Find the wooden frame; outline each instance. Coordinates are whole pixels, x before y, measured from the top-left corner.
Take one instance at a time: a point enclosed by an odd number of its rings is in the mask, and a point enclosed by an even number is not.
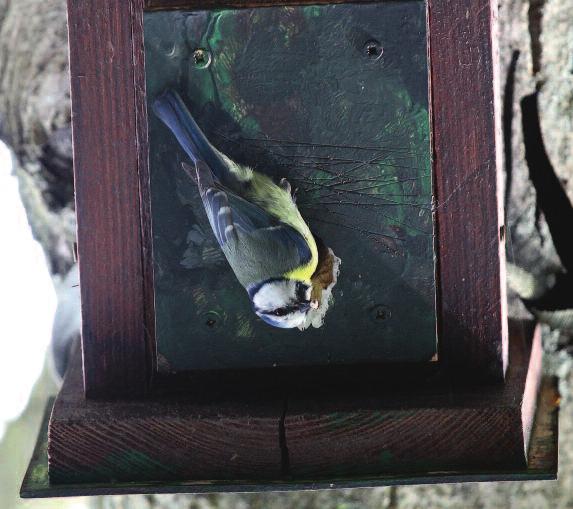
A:
[[[557,425],[559,409],[556,380],[546,378],[543,382],[540,391],[539,403],[531,435],[528,468],[511,471],[490,468],[471,472],[463,471],[406,473],[383,475],[357,480],[345,479],[313,481],[287,480],[262,484],[250,481],[220,482],[177,481],[167,482],[105,482],[54,484],[49,481],[47,452],[48,442],[48,422],[53,402],[48,403],[45,416],[31,461],[22,484],[20,495],[24,498],[106,495],[115,494],[191,493],[269,491],[273,490],[332,489],[417,484],[498,481],[550,480],[557,479],[558,441]]]
[[[86,0],[68,0],[75,181],[83,325],[82,337],[84,385],[88,397],[142,396],[149,393],[154,375],[154,311],[150,216],[143,38],[143,9],[235,7],[317,3],[311,0],[286,0],[274,1],[210,0],[102,0],[96,3]],[[429,24],[432,142],[436,204],[439,365],[476,378],[502,381],[507,364],[507,338],[502,199],[499,158],[499,125],[496,64],[497,54],[494,35],[496,3],[489,0],[428,0]]]
[[[161,378],[155,371],[154,301],[143,31],[144,9],[243,7],[326,2],[307,0],[190,0],[68,0],[75,178],[83,325],[81,349],[72,356],[71,367],[51,412],[46,436],[42,436],[22,489],[25,497],[79,494],[293,489],[475,480],[553,478],[556,471],[557,397],[551,383],[545,385],[541,405],[537,405],[541,376],[541,340],[539,328],[529,322],[506,324],[503,235],[499,154],[495,24],[495,4],[490,0],[428,0],[431,113],[437,259],[439,361],[407,369],[398,365],[367,365],[190,372]]]
[[[47,449],[51,484],[68,484],[126,482],[160,482],[187,481],[217,483],[268,483],[311,482],[342,479],[347,481],[399,475],[406,479],[434,472],[468,473],[481,471],[518,472],[527,470],[532,451],[530,441],[541,375],[541,330],[532,323],[512,323],[510,336],[511,360],[506,383],[483,386],[453,382],[446,376],[430,372],[407,383],[395,384],[396,376],[377,370],[358,381],[352,373],[339,372],[338,385],[326,387],[316,382],[323,379],[301,380],[293,376],[269,382],[263,372],[235,384],[217,383],[212,379],[197,378],[184,397],[158,395],[152,398],[114,402],[84,399],[81,380],[81,364],[76,354],[51,414]],[[392,387],[392,391],[382,391],[380,387]],[[556,431],[552,428],[547,437],[553,437]]]

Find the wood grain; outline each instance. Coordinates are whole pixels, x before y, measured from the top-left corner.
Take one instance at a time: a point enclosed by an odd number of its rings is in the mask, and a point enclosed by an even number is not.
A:
[[[142,32],[134,27],[134,1],[103,0],[97,3],[87,0],[69,0],[68,4],[74,157],[74,169],[78,231],[78,254],[80,270],[82,309],[82,326],[85,390],[89,397],[115,397],[141,394],[146,391],[148,378],[144,323],[145,312],[142,263],[142,249],[138,170],[141,157],[138,133],[134,65],[134,32]]]
[[[148,380],[148,386],[152,386],[156,365],[155,320],[155,303],[154,280],[152,226],[149,157],[148,126],[146,91],[146,79],[145,64],[143,0],[134,0],[133,27],[134,81],[136,109],[136,138],[138,153],[139,196],[141,220],[143,285],[144,311],[143,319],[145,323],[145,340]]]
[[[459,382],[451,383],[446,379],[436,381],[430,389],[419,387],[413,395],[406,393],[398,383],[374,388],[358,397],[350,392],[317,399],[303,394],[290,396],[285,425],[291,475],[296,478],[329,478],[353,475],[392,474],[418,469],[422,471],[447,470],[473,470],[487,468],[524,468],[527,464],[527,449],[540,379],[541,359],[541,339],[539,329],[531,329],[515,323],[512,327],[511,364],[505,385],[463,387]]]
[[[223,396],[210,393],[208,387],[202,387],[200,392],[209,393],[211,397],[198,397],[194,399],[175,399],[163,396],[147,400],[112,402],[84,400],[81,388],[81,366],[76,355],[55,403],[50,421],[48,451],[51,483],[62,483],[145,480],[156,481],[171,479],[270,479],[280,477],[281,467],[281,454],[278,437],[283,405],[282,399],[265,394],[263,389],[254,399],[247,394],[241,398]]]
[[[527,465],[526,449],[530,434],[540,373],[540,337],[538,329],[518,324],[512,327],[511,362],[506,384],[488,386],[451,384],[448,378],[433,375],[419,384],[363,383],[359,376],[344,389],[329,391],[321,379],[308,380],[305,386],[275,385],[269,380],[260,379],[255,389],[239,382],[215,390],[216,386],[195,383],[195,391],[179,397],[160,395],[145,400],[113,402],[86,400],[82,396],[80,363],[76,361],[56,401],[50,422],[48,451],[51,483],[188,480],[235,481],[254,479],[260,482],[333,479],[363,479],[375,476],[437,471],[524,470]]]
[[[461,376],[475,376],[492,380],[502,380],[507,366],[507,322],[505,280],[505,251],[503,235],[503,196],[501,175],[500,104],[497,82],[498,60],[495,26],[497,3],[489,0],[475,0],[471,2],[459,2],[448,0],[429,0],[432,125],[434,156],[437,238],[438,242],[439,326],[440,359]]]
[[[559,396],[556,386],[556,379],[547,377],[543,380],[532,433],[528,465],[527,469],[505,470],[488,469],[475,471],[424,472],[406,473],[399,475],[383,475],[360,479],[344,479],[313,481],[304,481],[296,480],[260,482],[255,481],[217,482],[192,482],[188,481],[162,482],[110,482],[71,484],[50,484],[48,476],[47,440],[48,422],[52,407],[52,401],[48,405],[35,449],[21,487],[20,494],[21,498],[35,498],[81,496],[98,496],[118,494],[193,493],[274,491],[358,488],[381,486],[446,483],[506,481],[553,480],[557,478],[558,452],[558,430]]]

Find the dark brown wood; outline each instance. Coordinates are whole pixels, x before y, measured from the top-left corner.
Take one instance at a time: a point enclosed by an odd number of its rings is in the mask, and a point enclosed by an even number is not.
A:
[[[375,389],[361,395],[336,393],[319,399],[312,396],[290,397],[285,425],[291,475],[297,478],[323,478],[377,473],[394,474],[412,470],[412,464],[422,471],[447,470],[470,470],[488,468],[524,468],[527,464],[527,450],[541,373],[541,340],[539,328],[535,330],[513,323],[511,334],[511,361],[505,385],[460,387],[459,383],[438,382],[432,387],[417,387],[413,395],[404,391],[400,383]]]
[[[527,455],[531,437],[531,432],[538,402],[539,385],[542,378],[542,360],[543,354],[541,332],[540,326],[534,331],[525,384],[522,394],[515,395],[520,398],[521,410],[521,424],[523,435],[524,450]],[[510,334],[514,333],[513,328],[520,326],[515,322],[509,322]]]
[[[288,0],[255,2],[203,0],[129,0],[118,2],[107,0],[96,7],[86,0],[68,1],[79,254],[83,308],[83,339],[85,387],[89,397],[111,397],[145,395],[153,377],[155,344],[153,278],[143,39],[143,9],[301,4],[317,2]],[[438,266],[439,362],[463,373],[501,381],[507,364],[507,339],[503,242],[500,237],[502,223],[498,131],[498,108],[493,6],[490,0],[476,0],[469,4],[447,0],[429,0],[432,128],[434,155]]]
[[[329,481],[299,481],[271,482],[263,484],[254,482],[218,482],[196,483],[188,482],[156,483],[134,482],[128,483],[50,484],[48,476],[47,437],[48,422],[53,401],[47,405],[45,416],[31,461],[22,484],[20,495],[24,498],[34,498],[123,494],[180,493],[202,493],[236,491],[244,492],[255,491],[317,489],[333,489],[401,485],[465,482],[498,481],[553,480],[557,477],[558,451],[558,427],[559,397],[556,387],[556,379],[544,378],[541,388],[538,407],[534,421],[527,469],[510,471],[497,471],[492,469],[470,472],[419,472],[412,474],[381,476],[361,480],[341,479]]]
[[[271,479],[281,477],[281,452],[279,444],[279,424],[283,411],[283,400],[262,390],[254,397],[231,393],[231,397],[212,393],[207,385],[199,389],[203,396],[198,395],[194,400],[160,397],[152,399],[110,402],[84,399],[81,383],[81,366],[76,355],[66,376],[63,387],[56,400],[50,421],[48,451],[51,482],[94,482],[143,480],[148,481],[159,481],[171,479]]]
[[[143,112],[136,102],[142,100],[140,90],[136,91],[136,76],[134,72],[134,33],[141,39],[142,28],[137,19],[134,0],[103,0],[97,3],[87,0],[69,0],[68,4],[74,155],[74,168],[78,230],[78,252],[80,271],[82,306],[82,328],[85,390],[89,397],[135,395],[145,393],[148,379],[144,323],[145,312],[142,261],[142,247],[138,173],[143,147],[136,128]]]
[[[341,390],[328,391],[328,379],[309,380],[304,387],[279,387],[260,379],[255,388],[239,383],[222,387],[195,384],[195,390],[184,397],[159,396],[143,401],[104,402],[84,399],[81,388],[81,369],[78,362],[68,374],[54,407],[50,422],[48,450],[51,482],[58,483],[125,481],[212,480],[237,481],[247,479],[274,481],[293,479],[369,478],[373,476],[419,472],[525,469],[526,455],[540,374],[541,354],[539,329],[517,323],[512,330],[511,362],[506,385],[464,386],[434,374],[420,384],[354,383]]]
[[[148,385],[151,385],[156,363],[155,330],[155,311],[153,253],[151,206],[149,160],[148,127],[147,113],[145,61],[143,18],[143,6],[144,0],[134,0],[134,27],[133,32],[134,76],[136,108],[136,127],[138,151],[139,195],[141,219],[142,245],[142,259],[143,277],[145,337],[148,379]]]
[[[497,3],[490,0],[473,0],[469,2],[446,0],[429,0],[429,26],[435,185],[438,251],[439,317],[439,343],[441,360],[461,373],[468,373],[495,380],[502,380],[507,364],[507,339],[504,242],[503,235],[503,200],[501,170],[499,96],[497,83],[498,63],[495,27]]]
[[[558,468],[558,450],[559,438],[558,419],[560,400],[560,396],[557,385],[557,379],[545,377],[542,381],[540,392],[537,402],[537,411],[533,420],[533,428],[531,433],[528,460],[528,470],[532,472],[546,472],[553,471],[556,479]]]

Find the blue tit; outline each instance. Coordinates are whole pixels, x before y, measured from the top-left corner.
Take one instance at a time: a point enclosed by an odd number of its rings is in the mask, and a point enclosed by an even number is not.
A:
[[[292,196],[289,183],[284,179],[278,185],[269,177],[233,161],[213,147],[194,120],[180,96],[172,90],[166,90],[153,103],[153,111],[172,132],[195,166],[183,164],[183,168],[197,184],[212,230],[237,279],[246,290],[256,314],[268,324],[281,328],[302,327],[309,311],[318,307],[319,301],[312,299],[312,278],[319,261],[317,242],[301,215]]]

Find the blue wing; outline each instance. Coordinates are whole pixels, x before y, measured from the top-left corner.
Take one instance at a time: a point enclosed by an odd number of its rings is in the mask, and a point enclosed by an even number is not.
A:
[[[266,213],[262,208],[243,199],[236,195],[229,193],[229,200],[234,226],[248,235],[256,232],[258,240],[265,237],[272,238],[274,242],[279,242],[284,246],[292,246],[296,247],[299,259],[297,264],[306,264],[311,260],[312,254],[307,242],[301,234],[289,225],[283,223]]]
[[[267,213],[264,209],[244,199],[214,182],[212,174],[208,166],[202,161],[197,161],[196,166],[197,183],[213,231],[221,247],[231,240],[237,240],[239,235],[256,238],[258,242],[273,245],[281,244],[286,247],[295,247],[299,258],[296,264],[306,264],[311,260],[312,254],[307,242],[302,235],[293,228]],[[186,171],[190,174],[190,168],[184,164]]]

